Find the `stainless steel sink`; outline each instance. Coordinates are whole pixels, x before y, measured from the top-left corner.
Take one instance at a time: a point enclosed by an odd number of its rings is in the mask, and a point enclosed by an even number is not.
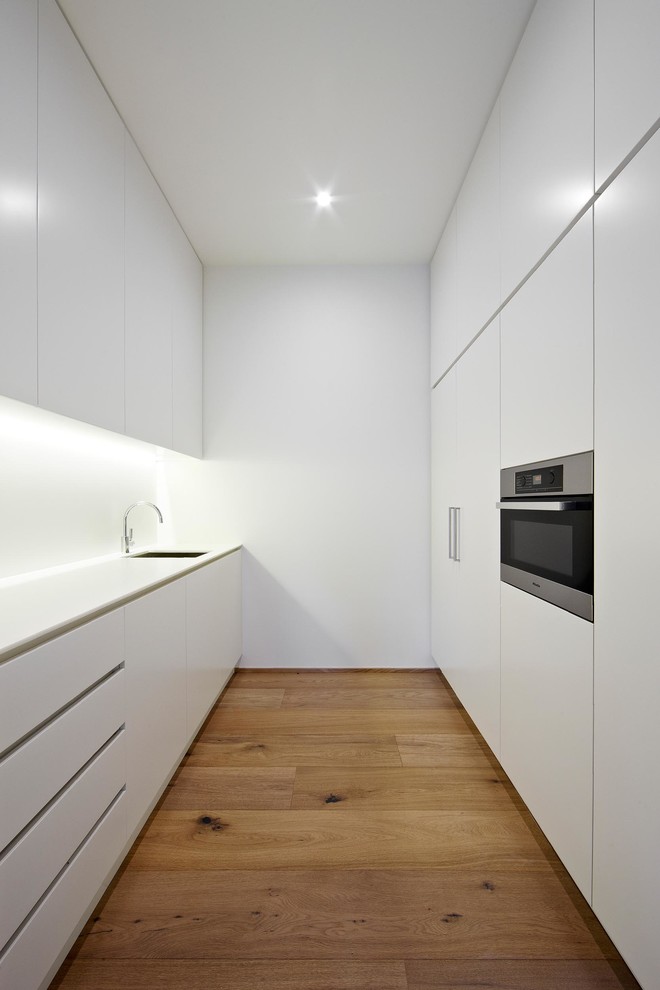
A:
[[[146,552],[132,554],[131,557],[136,558],[195,558],[204,555],[208,551],[148,551]]]

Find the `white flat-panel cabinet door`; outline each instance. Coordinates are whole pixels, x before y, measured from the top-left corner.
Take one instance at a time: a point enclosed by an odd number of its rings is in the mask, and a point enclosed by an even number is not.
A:
[[[506,584],[501,585],[501,761],[512,781],[587,900],[591,902],[593,703],[593,624]]]
[[[173,230],[172,241],[174,274],[171,282],[172,302],[172,446],[175,450],[200,458],[202,453],[202,265],[173,214],[171,220]]]
[[[538,261],[593,193],[593,0],[538,0],[501,91],[501,213],[502,235],[502,300],[506,297]]]
[[[125,612],[126,660],[126,713],[127,787],[126,796],[129,838],[140,827],[184,752],[187,740],[186,721],[186,607],[185,582],[178,581],[161,588],[126,606]]]
[[[432,586],[431,609],[431,636],[432,658],[442,671],[451,666],[457,649],[457,611],[458,563],[452,559],[453,546],[450,531],[454,521],[449,514],[458,503],[457,495],[456,462],[457,422],[456,369],[452,369],[432,391],[432,430],[431,495],[432,503],[431,526],[431,572]]]
[[[457,620],[460,633],[454,661],[445,672],[455,690],[492,750],[499,756],[500,740],[500,662],[499,639],[500,602],[500,561],[499,516],[496,506],[499,492],[499,322],[493,322],[457,364],[458,426],[457,434],[459,506],[459,563]]]
[[[187,609],[187,664],[188,706],[187,729],[189,738],[195,735],[207,713],[231,675],[241,656],[242,647],[241,576],[241,553],[237,551],[189,575],[186,579]]]
[[[431,385],[433,386],[457,355],[456,343],[457,303],[457,244],[456,211],[454,207],[447,223],[431,263],[430,276],[431,355]]]
[[[501,443],[503,467],[543,460],[593,449],[593,253],[592,214],[590,210],[566,236],[501,312]]]
[[[37,0],[4,0],[0,6],[0,298],[2,302],[0,325],[0,393],[25,402],[37,404],[37,23]]]
[[[125,258],[126,302],[125,311],[126,343],[125,385],[126,393],[126,434],[168,448],[172,447],[172,326],[173,222],[170,208],[134,142],[127,133],[126,138],[126,233]]]
[[[39,108],[38,331],[39,404],[48,409],[121,433],[124,429],[124,271],[124,126],[54,0],[39,0]]]
[[[596,188],[600,186],[660,116],[660,5],[654,0],[597,0],[595,7],[595,162]]]
[[[658,606],[658,559],[660,544],[660,518],[655,501],[660,485],[660,462],[658,458],[660,338],[657,315],[660,310],[658,263],[660,252],[660,135],[654,136],[602,196],[595,207],[595,592],[595,714],[594,909],[643,987],[657,987],[660,970],[660,944],[657,921],[660,916],[660,860],[657,853],[660,828],[660,788],[658,784],[660,669],[660,610]]]
[[[500,305],[500,222],[499,209],[500,187],[500,111],[498,100],[487,124],[459,195],[456,208],[457,216],[457,353],[461,351],[492,316]]]

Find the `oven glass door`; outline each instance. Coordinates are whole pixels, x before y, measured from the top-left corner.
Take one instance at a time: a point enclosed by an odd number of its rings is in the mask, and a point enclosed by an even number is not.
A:
[[[501,504],[501,564],[511,567],[589,595],[593,595],[593,503],[591,495],[559,502],[555,499],[537,498],[531,508],[516,507],[516,499]]]

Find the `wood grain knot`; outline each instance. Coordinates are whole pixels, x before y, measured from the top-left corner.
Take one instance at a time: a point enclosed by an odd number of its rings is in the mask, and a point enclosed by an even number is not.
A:
[[[220,818],[213,818],[208,815],[203,815],[198,820],[198,824],[203,825],[213,831],[221,831],[228,827],[227,825],[221,822]]]

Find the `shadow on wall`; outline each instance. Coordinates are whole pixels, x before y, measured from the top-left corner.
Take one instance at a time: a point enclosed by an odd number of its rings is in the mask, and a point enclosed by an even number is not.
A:
[[[240,667],[274,667],[347,668],[364,666],[316,620],[248,550],[243,548],[243,654]],[[307,658],[303,665],[300,661],[300,657]]]

